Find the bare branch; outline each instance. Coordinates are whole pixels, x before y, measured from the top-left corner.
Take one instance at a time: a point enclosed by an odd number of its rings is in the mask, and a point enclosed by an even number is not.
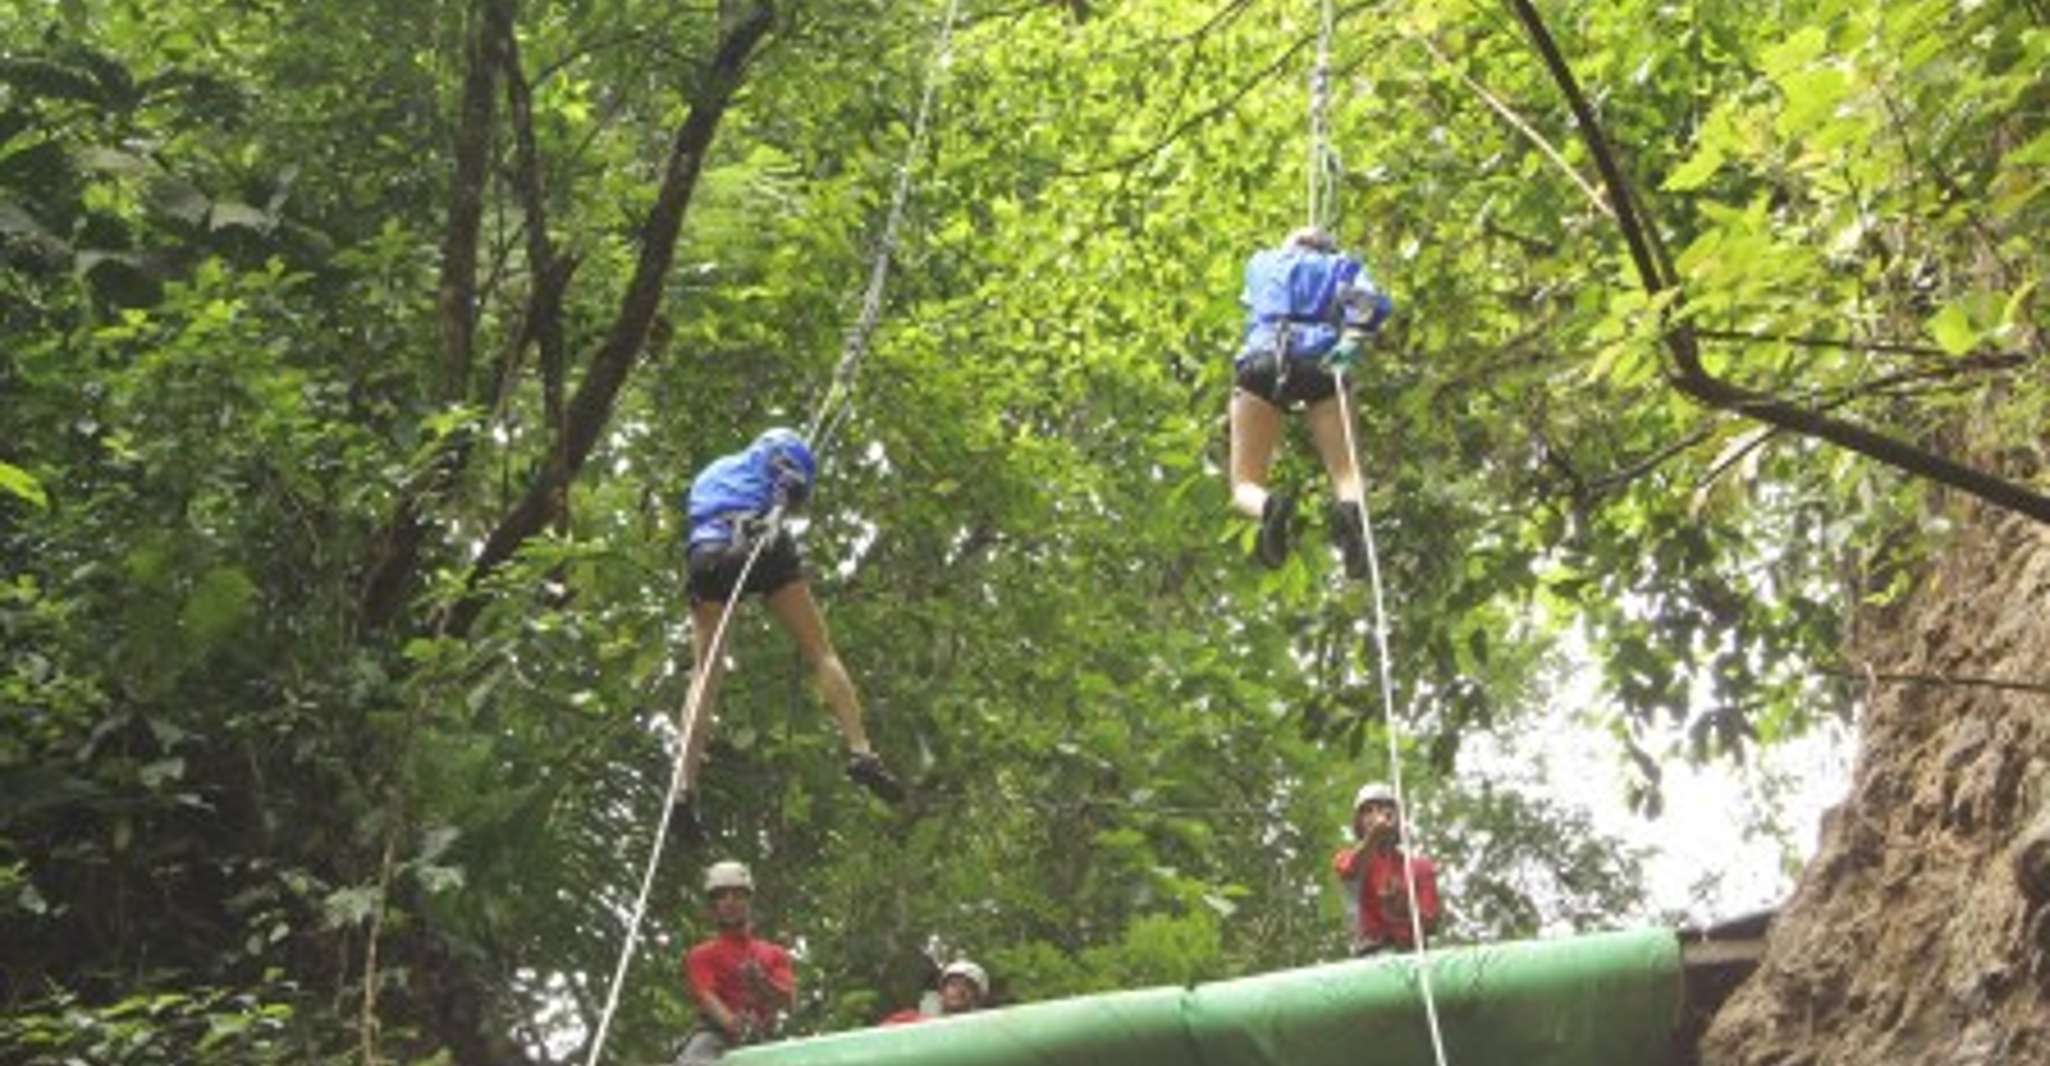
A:
[[[493,0],[475,0],[464,45],[466,65],[456,138],[449,221],[443,239],[438,311],[442,350],[442,372],[437,395],[444,404],[465,400],[475,339],[478,251],[493,120],[493,66],[489,42],[513,19],[510,5]],[[407,485],[387,524],[371,539],[372,553],[361,584],[360,603],[364,622],[375,628],[393,617],[417,568],[419,549],[429,529],[425,514],[429,501],[449,490],[463,466],[466,455],[465,435],[456,434],[431,458],[429,467]]]
[[[1596,210],[1613,218],[1614,212],[1591,183],[1571,165],[1555,147],[1516,112],[1444,55],[1430,39],[1419,35],[1413,38],[1437,62],[1458,77],[1460,81],[1521,133],[1580,188]]]
[[[1756,331],[1726,330],[1695,327],[1696,336],[1707,339],[1752,343],[1780,343],[1794,346],[1922,356],[1951,360],[1959,358],[1940,348],[1906,343],[1774,334]],[[2014,359],[2016,365],[2026,357],[2015,353],[1982,353],[1986,356]]]
[[[1628,466],[1597,476],[1588,482],[1589,488],[1597,492],[1605,492],[1629,483],[1651,472],[1672,459],[1706,442],[1722,428],[1720,422],[1712,421],[1680,439],[1647,455]]]
[[[490,0],[477,0],[469,15],[473,24],[465,42],[466,71],[462,91],[455,147],[455,171],[451,185],[450,217],[443,241],[439,307],[443,362],[440,398],[445,404],[465,399],[474,339],[478,244],[493,120],[493,82],[489,40],[496,35],[495,23],[510,16]]]
[[[1982,676],[1878,671],[1865,664],[1855,667],[1818,667],[1821,674],[1864,682],[1952,687],[1978,687],[2050,695],[2050,682],[2021,680]]]
[[[760,2],[726,32],[698,84],[690,110],[675,134],[658,196],[643,226],[640,257],[610,331],[590,358],[588,368],[567,409],[562,435],[563,460],[560,471],[553,464],[539,473],[521,499],[496,523],[468,576],[471,591],[552,519],[560,502],[560,487],[578,474],[610,418],[612,405],[646,343],[659,306],[683,218],[688,211],[706,155],[721,120],[742,83],[748,61],[773,24],[771,6]],[[454,607],[447,621],[448,633],[465,633],[483,604],[474,594]]]
[[[530,332],[539,348],[552,480],[563,497],[556,505],[558,519],[567,521],[567,462],[564,399],[565,341],[561,315],[562,296],[568,273],[559,262],[548,233],[546,199],[533,125],[531,91],[523,73],[517,38],[508,20],[495,42],[497,57],[504,74],[515,139],[516,186],[524,214],[528,258],[533,278],[524,332]]]

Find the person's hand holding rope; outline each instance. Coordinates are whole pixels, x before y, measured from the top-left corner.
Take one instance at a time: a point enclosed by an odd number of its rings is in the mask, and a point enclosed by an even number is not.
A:
[[[1326,368],[1338,372],[1351,373],[1363,358],[1369,337],[1364,329],[1348,328],[1343,331],[1337,344],[1322,357]]]

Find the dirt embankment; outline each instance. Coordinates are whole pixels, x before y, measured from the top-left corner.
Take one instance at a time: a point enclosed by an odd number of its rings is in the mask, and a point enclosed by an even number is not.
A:
[[[1762,967],[1722,1008],[1700,1046],[1705,1066],[1863,1066],[1870,1063],[1999,1066],[2050,1064],[2050,692],[1978,685],[1873,681],[1851,793],[1825,820],[1819,850],[1776,922]],[[2050,682],[2050,529],[2024,519],[1981,516],[1939,556],[1916,591],[1888,610],[1866,612],[1849,653],[1880,674]]]

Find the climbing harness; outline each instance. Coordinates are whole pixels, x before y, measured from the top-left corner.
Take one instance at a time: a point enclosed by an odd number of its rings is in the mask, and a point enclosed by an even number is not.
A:
[[[1275,371],[1274,395],[1278,401],[1285,397],[1288,382],[1291,359],[1290,352],[1293,336],[1292,322],[1285,319],[1277,323],[1273,345],[1265,357],[1272,361]]]
[[[892,199],[863,296],[860,315],[844,336],[842,353],[829,385],[804,434],[814,454],[822,459],[840,410],[844,410],[870,339],[880,319],[884,287],[909,194],[911,169],[924,145],[937,87],[951,56],[952,31],[958,15],[959,0],[949,0],[927,74],[905,158],[899,166]],[[678,798],[695,783],[686,780],[686,754],[700,724],[700,712],[709,672],[701,662],[695,670],[682,712],[678,754],[628,924],[626,939],[613,973],[604,1006],[584,1066],[596,1066],[616,1011],[628,968],[636,950],[649,899]],[[755,538],[707,645],[707,661],[716,660],[723,652],[725,635],[735,608],[743,598],[747,580],[763,551],[780,536],[784,510],[780,503],[767,516],[766,530]]]
[[[744,510],[731,510],[714,515],[709,521],[723,523],[731,532],[726,551],[731,552],[748,548],[758,542],[773,542],[780,533],[782,508],[779,504],[767,516]]]
[[[1355,437],[1345,369],[1331,368],[1340,409],[1343,440],[1361,487],[1357,507],[1369,568],[1379,689],[1385,717],[1390,780],[1400,814],[1397,823],[1413,944],[1416,952],[1416,971],[1436,1066],[1447,1066],[1448,1062],[1430,977],[1429,952],[1422,926],[1413,861],[1414,851],[1402,776],[1399,740],[1400,727],[1393,696],[1385,600],[1370,510],[1365,499],[1363,470]],[[1330,136],[1330,56],[1334,27],[1333,0],[1319,0],[1319,33],[1315,64],[1310,80],[1307,224],[1326,232],[1336,217],[1338,182],[1343,170]]]

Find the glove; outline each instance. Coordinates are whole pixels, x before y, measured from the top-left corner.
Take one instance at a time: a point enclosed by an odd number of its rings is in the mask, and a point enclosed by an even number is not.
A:
[[[758,1023],[750,1017],[737,1014],[734,1027],[725,1033],[732,1045],[743,1046],[760,1042],[763,1034]]]
[[[1364,354],[1368,335],[1363,330],[1347,329],[1341,333],[1339,342],[1323,356],[1322,362],[1327,369],[1339,371],[1350,371],[1358,365]]]
[[[774,993],[774,987],[765,970],[756,959],[749,958],[742,966],[740,971],[751,992],[760,997],[765,997]]]

